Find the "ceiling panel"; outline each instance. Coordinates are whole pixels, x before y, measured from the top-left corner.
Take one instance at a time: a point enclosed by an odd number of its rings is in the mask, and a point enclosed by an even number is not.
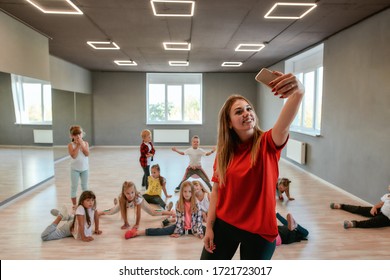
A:
[[[149,0],[74,0],[73,3],[85,14],[81,15],[60,15],[44,14],[23,0],[0,0],[0,10],[24,22],[49,37],[49,51],[53,55],[90,70],[107,71],[196,72],[256,72],[259,68],[266,67],[308,47],[316,44],[328,37],[372,15],[390,7],[390,0],[342,0],[300,1],[306,3],[316,3],[318,7],[301,20],[264,19],[264,15],[277,2],[268,0],[196,0],[194,17],[155,17]],[[120,50],[97,51],[88,46],[86,41],[111,40],[120,45]],[[191,42],[193,48],[189,51],[165,51],[162,43],[167,41],[182,41]],[[266,47],[261,52],[234,52],[239,43],[266,43]],[[189,60],[189,67],[168,67],[168,60]],[[119,67],[113,60],[134,60],[139,64],[135,67]],[[243,61],[242,67],[226,68],[220,65],[225,61]]]

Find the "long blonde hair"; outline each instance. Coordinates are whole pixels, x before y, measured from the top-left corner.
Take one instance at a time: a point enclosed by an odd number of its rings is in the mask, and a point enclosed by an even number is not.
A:
[[[192,183],[193,185],[198,184],[200,186],[203,193],[209,193],[208,189],[206,189],[206,187],[198,180],[193,180]]]
[[[139,192],[138,192],[136,187],[134,183],[130,181],[125,181],[122,186],[122,190],[121,194],[119,198],[119,205],[122,218],[126,223],[127,219],[127,202],[131,202],[132,201],[128,201],[124,193],[130,188],[134,188],[135,194],[133,201],[135,207],[137,197],[139,196]]]
[[[226,177],[226,171],[233,158],[235,150],[240,143],[240,140],[236,132],[230,126],[231,119],[230,118],[230,112],[233,104],[238,100],[243,100],[247,102],[252,108],[254,108],[250,101],[244,97],[240,95],[231,95],[225,102],[221,109],[219,113],[218,135],[217,144],[217,172],[219,179],[219,186],[224,185]],[[251,167],[255,164],[257,159],[256,156],[259,150],[260,146],[260,141],[263,131],[259,128],[258,123],[259,123],[257,115],[254,112],[255,118],[254,134],[252,139],[251,162]]]
[[[183,191],[185,187],[190,186],[191,188],[191,192],[192,194],[190,200],[190,209],[191,213],[197,212],[198,210],[198,208],[195,196],[195,192],[194,187],[191,181],[185,181],[181,184],[180,189],[180,194],[179,199],[176,205],[176,210],[180,212],[184,213],[185,209],[185,203],[183,195]]]

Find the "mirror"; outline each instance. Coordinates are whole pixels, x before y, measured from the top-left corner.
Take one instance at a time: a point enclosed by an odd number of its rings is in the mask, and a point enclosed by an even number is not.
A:
[[[0,138],[0,156],[1,160],[0,167],[0,205],[54,176],[53,151],[52,112],[52,97],[50,83],[46,81],[0,72],[0,127],[1,131]]]
[[[85,94],[56,89],[52,89],[53,126],[53,140],[54,160],[57,161],[68,156],[68,150],[67,146],[70,141],[69,130],[70,126],[75,125],[80,125],[85,132],[84,140],[88,141],[91,147],[92,145],[92,94]]]

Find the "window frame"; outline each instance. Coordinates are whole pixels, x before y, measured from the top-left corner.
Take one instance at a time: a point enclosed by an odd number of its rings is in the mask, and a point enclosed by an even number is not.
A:
[[[290,127],[290,131],[296,132],[312,136],[321,136],[322,105],[323,89],[323,53],[324,45],[321,44],[304,52],[285,61],[285,69],[286,73],[290,72],[301,77],[300,81],[305,85],[305,75],[314,72],[313,99],[313,113],[311,117],[312,119],[312,127],[309,128],[304,126],[305,118],[306,101],[305,96],[310,93],[306,91],[298,112],[293,122]],[[295,124],[300,120],[299,125]]]
[[[151,125],[203,125],[203,106],[202,102],[203,98],[203,75],[200,73],[147,73],[146,82],[146,124]],[[157,84],[164,85],[164,111],[165,119],[160,121],[151,120],[150,117],[149,106],[150,108],[149,99],[149,84]],[[185,89],[186,85],[199,85],[199,121],[188,121],[184,120],[186,113],[186,93]],[[168,88],[171,87],[177,87],[178,85],[181,89],[181,102],[180,106],[181,114],[181,120],[169,120],[168,97],[169,93]],[[157,80],[159,82],[154,82]]]
[[[52,100],[51,87],[50,82],[45,81],[13,74],[11,74],[11,83],[13,99],[15,116],[15,124],[22,125],[52,125],[53,120],[52,116]],[[24,84],[35,84],[39,85],[40,89],[40,121],[31,121],[28,116],[28,111],[26,108],[26,94],[30,94],[25,89]],[[50,100],[46,100],[47,95],[49,92]],[[47,114],[52,117],[47,118]],[[44,104],[50,104],[49,107]]]

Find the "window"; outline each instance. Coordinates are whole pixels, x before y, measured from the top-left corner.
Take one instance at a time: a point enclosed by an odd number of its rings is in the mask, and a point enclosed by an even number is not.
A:
[[[11,77],[13,98],[15,111],[16,123],[19,124],[46,124],[44,125],[52,124],[52,112],[51,91],[51,87],[48,82],[16,75],[12,74]]]
[[[188,74],[166,73],[147,73],[147,124],[202,124],[202,74]]]
[[[296,75],[305,87],[305,95],[297,115],[290,128],[291,131],[293,131],[316,136],[320,135],[321,129],[321,119],[322,97],[323,73],[323,44],[309,50],[286,61],[285,66],[286,72],[291,72]]]

